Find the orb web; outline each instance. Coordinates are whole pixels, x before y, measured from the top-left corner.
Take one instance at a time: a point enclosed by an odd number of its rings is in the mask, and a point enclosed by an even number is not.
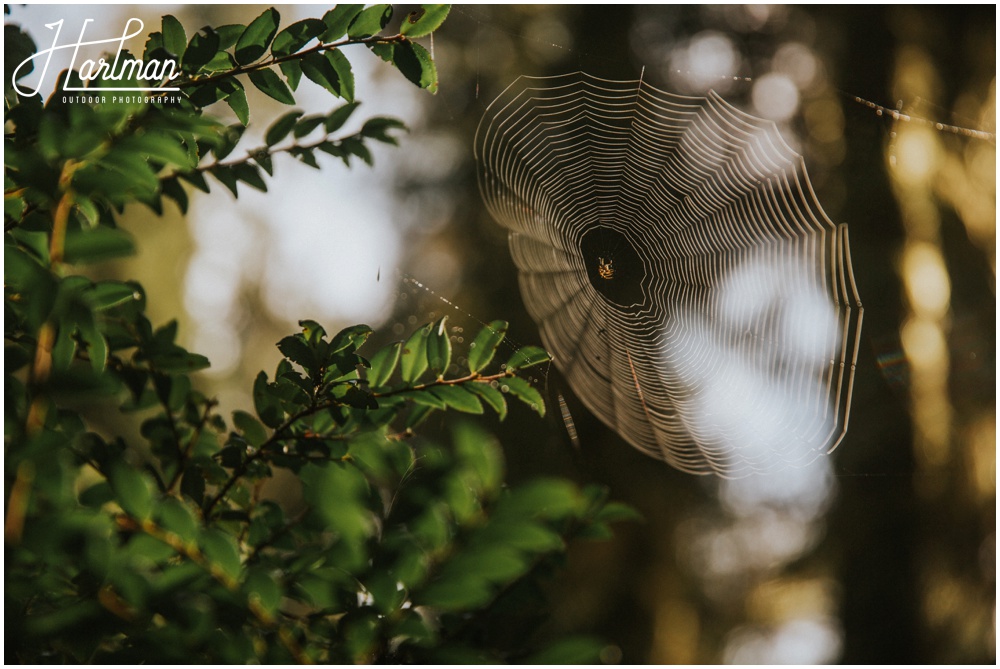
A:
[[[524,301],[558,367],[585,406],[636,448],[687,472],[737,477],[806,463],[835,449],[846,433],[862,312],[852,274],[846,226],[832,224],[817,201],[801,158],[782,139],[775,125],[740,111],[711,91],[706,97],[685,97],[660,91],[642,81],[611,81],[579,73],[549,78],[520,77],[489,106],[477,132],[475,147],[481,192],[491,214],[507,231]]]

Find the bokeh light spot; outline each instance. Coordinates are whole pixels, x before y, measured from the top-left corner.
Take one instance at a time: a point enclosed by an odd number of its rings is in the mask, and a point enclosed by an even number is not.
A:
[[[752,88],[752,99],[754,107],[763,116],[775,121],[785,121],[794,115],[798,108],[799,102],[798,90],[790,78],[784,74],[770,73],[757,80]]]

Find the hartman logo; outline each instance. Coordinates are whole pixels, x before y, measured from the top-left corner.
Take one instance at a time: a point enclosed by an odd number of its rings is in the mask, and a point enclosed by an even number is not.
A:
[[[55,31],[51,47],[40,51],[21,62],[13,72],[12,84],[18,94],[25,97],[37,95],[43,88],[53,53],[65,49],[73,49],[69,68],[76,71],[84,82],[101,82],[99,87],[71,87],[68,77],[64,82],[62,90],[69,93],[140,92],[177,92],[179,88],[160,85],[177,79],[180,75],[176,62],[172,59],[150,59],[145,62],[124,57],[122,53],[128,40],[142,34],[144,30],[143,20],[131,17],[126,23],[121,37],[86,41],[86,30],[93,19],[85,19],[76,42],[59,43],[64,19],[45,25],[49,29]],[[90,59],[84,60],[77,66],[81,48],[118,43],[113,62],[108,62],[103,56],[96,61]],[[20,72],[38,58],[44,58],[38,83],[34,90],[24,90],[17,82]],[[158,84],[146,87],[126,86],[115,86],[116,83],[132,80]]]

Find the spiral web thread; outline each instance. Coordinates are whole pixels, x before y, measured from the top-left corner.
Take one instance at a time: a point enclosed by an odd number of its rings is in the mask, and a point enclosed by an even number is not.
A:
[[[862,313],[851,268],[846,226],[833,225],[817,202],[801,158],[784,143],[775,125],[740,112],[712,91],[704,99],[661,92],[642,81],[609,81],[577,73],[549,78],[520,77],[489,106],[477,132],[475,148],[482,194],[491,214],[507,230],[525,304],[557,366],[586,407],[638,449],[685,471],[735,477],[806,463],[836,448],[846,433]],[[594,278],[594,264],[613,258],[625,259],[614,278]],[[586,237],[596,229],[604,231],[605,250],[587,248]],[[628,292],[601,292],[619,278]]]

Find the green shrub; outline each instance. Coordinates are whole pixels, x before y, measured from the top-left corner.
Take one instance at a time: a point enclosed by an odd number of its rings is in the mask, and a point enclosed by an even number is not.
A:
[[[495,440],[473,422],[454,420],[449,445],[436,444],[420,434],[420,423],[433,412],[506,415],[512,397],[543,415],[544,399],[518,372],[549,359],[538,347],[523,347],[501,366],[495,358],[507,325],[499,320],[481,330],[458,373],[444,318],[365,358],[361,351],[372,329],[356,325],[331,336],[313,320],[276,344],[282,357],[271,377],[261,371],[253,385],[253,411],[234,411],[228,424],[189,376],[210,362],[178,345],[176,321],[156,328],[146,317],[144,288],[135,282],[88,279],[87,266],[133,253],[134,239],[116,226],[116,217],[128,204],[141,203],[159,215],[164,195],[186,211],[189,186],[208,192],[213,178],[238,196],[243,184],[265,191],[275,155],[283,152],[316,167],[316,151],[371,163],[370,141],[396,143],[397,119],[371,118],[354,135],[337,134],[358,105],[347,47],[370,49],[420,87],[434,91],[438,76],[427,50],[412,40],[431,34],[447,16],[447,6],[426,6],[403,20],[401,34],[384,34],[392,9],[343,5],[280,30],[280,14],[270,8],[248,25],[205,28],[188,38],[181,23],[169,15],[147,41],[143,61],[173,59],[181,65],[180,91],[153,102],[65,102],[55,94],[46,103],[13,90],[10,73],[35,47],[16,26],[5,26],[5,476],[5,597],[7,662],[257,662],[594,661],[602,645],[582,637],[541,645],[527,633],[544,613],[538,581],[556,565],[572,536],[606,537],[606,523],[632,515],[628,509],[606,501],[603,491],[553,479],[506,488],[502,452]],[[344,101],[326,115],[285,114],[268,126],[265,145],[237,159],[229,158],[250,118],[245,82],[288,105],[303,75]],[[85,418],[116,410],[139,415],[137,434],[103,434]],[[293,474],[281,505],[262,490],[278,468]],[[241,122],[228,128],[203,110],[224,100]],[[490,631],[514,623],[526,632],[514,641]],[[66,72],[60,80],[81,82],[76,72]]]

